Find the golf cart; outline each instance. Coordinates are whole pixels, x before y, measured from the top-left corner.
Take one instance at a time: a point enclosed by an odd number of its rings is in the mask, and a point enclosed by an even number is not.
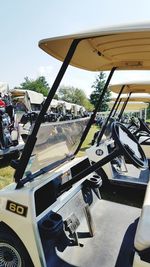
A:
[[[149,248],[150,244],[149,230],[150,226],[149,214],[150,184],[148,185],[142,213],[140,209],[102,200],[100,194],[102,183],[102,177],[95,172],[118,156],[125,154],[130,162],[140,169],[147,169],[147,160],[141,146],[129,130],[120,123],[116,122],[112,124],[113,148],[110,153],[105,156],[100,150],[96,153],[100,156],[96,163],[92,163],[87,156],[80,158],[76,156],[93,122],[99,106],[106,91],[115,69],[150,69],[150,49],[147,49],[147,45],[150,41],[150,26],[139,26],[120,27],[105,29],[79,34],[48,39],[40,41],[39,46],[49,54],[63,61],[59,72],[39,114],[31,133],[28,137],[22,154],[19,160],[13,161],[12,165],[15,169],[14,182],[0,191],[0,203],[1,207],[0,222],[0,266],[18,266],[55,267],[59,266],[68,267],[86,266],[121,267],[142,267],[150,266]],[[42,124],[43,118],[52,100],[69,64],[73,65],[79,68],[93,71],[102,70],[111,70],[105,85],[98,104],[90,118],[47,124]],[[128,143],[132,144],[136,149],[135,153],[129,148]],[[125,139],[119,135],[120,131]]]
[[[4,91],[2,86],[1,88],[0,95],[0,158],[7,157],[9,153],[10,155],[11,153],[14,157],[18,157],[20,152],[23,148],[24,147],[24,143],[19,133],[19,128],[16,114],[15,114],[9,90],[7,87]]]
[[[139,118],[143,119],[143,112],[147,113],[146,112],[147,109],[149,104],[144,102],[138,101],[129,101],[124,111],[124,113],[121,119],[121,122],[125,123],[128,126],[126,127],[131,126],[129,125],[135,121],[133,120],[135,120]],[[121,110],[123,106],[124,102],[124,101],[121,101],[118,110],[118,114]],[[111,109],[113,106],[115,102],[114,101],[110,101],[108,104],[109,108]],[[137,115],[134,115],[135,114]]]
[[[122,106],[121,111],[122,115],[125,109],[126,111],[126,107],[131,105],[131,100],[133,104],[137,104],[138,102],[136,101],[144,101],[145,103],[142,102],[139,106],[139,108],[143,106],[142,105],[146,104],[147,106],[150,101],[150,93],[149,95],[150,89],[150,83],[148,82],[143,83],[141,82],[134,82],[130,83],[126,83],[126,85],[119,84],[110,86],[111,91],[115,92],[119,92],[121,89],[123,85],[124,87],[123,91],[129,95],[121,95],[120,98],[125,104]],[[138,117],[136,120],[136,122],[134,121],[127,125],[128,129],[135,135],[139,142],[142,146],[147,158],[150,158],[150,152],[149,148],[150,142],[150,129],[148,125],[145,120],[146,116],[146,114],[145,115],[144,113],[144,118]],[[146,109],[145,108],[145,113],[146,113]]]
[[[139,83],[136,82],[132,83],[127,83],[108,86],[113,93],[118,93],[117,97],[115,98],[115,102],[108,104],[111,108],[110,112],[104,125],[101,131],[97,132],[94,139],[93,144],[90,148],[86,151],[89,158],[92,162],[96,162],[105,156],[107,156],[114,148],[114,138],[112,138],[112,126],[114,121],[123,122],[123,125],[130,130],[141,145],[148,159],[150,158],[150,145],[149,147],[150,129],[146,124],[141,118],[137,118],[137,122],[128,123],[127,121],[122,120],[125,110],[133,110],[135,111],[147,108],[148,104],[143,102],[135,102],[131,96],[132,92],[135,101],[134,93],[137,92],[140,94],[142,92],[146,93],[150,91],[150,87],[149,83]],[[104,181],[107,186],[108,182],[115,184],[118,184],[123,186],[140,187],[142,188],[146,186],[149,180],[149,167],[144,170],[140,170],[133,164],[129,161],[127,155],[118,155],[120,156],[115,158],[109,162],[100,170],[99,169],[99,174],[103,176]],[[126,147],[134,152],[137,148],[133,146],[132,142],[130,143],[126,142]],[[149,98],[149,94],[141,96],[140,100],[148,102]],[[119,134],[125,140],[125,136],[120,130]],[[105,134],[105,138],[103,141],[102,138]],[[137,96],[135,100],[139,100]],[[129,94],[127,95],[121,93],[123,93]]]

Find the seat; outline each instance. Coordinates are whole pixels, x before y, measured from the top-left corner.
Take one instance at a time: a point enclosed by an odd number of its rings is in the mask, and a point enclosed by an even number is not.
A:
[[[139,255],[141,259],[147,262],[150,262],[150,182],[149,180],[147,187],[144,201],[142,209],[137,228],[135,236],[134,243],[135,248]]]

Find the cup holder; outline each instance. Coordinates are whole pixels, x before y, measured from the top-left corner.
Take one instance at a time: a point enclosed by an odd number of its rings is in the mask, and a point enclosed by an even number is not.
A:
[[[93,175],[89,180],[89,185],[90,183],[91,188],[100,188],[102,185],[102,181],[101,177],[97,175]]]
[[[100,176],[95,174],[94,173],[93,177],[96,178],[100,179]]]
[[[42,236],[43,237],[46,239],[53,239],[57,237],[63,230],[63,221],[61,215],[57,214],[58,213],[51,212],[40,221],[39,225],[39,229]]]
[[[91,180],[89,181],[96,182],[98,181],[98,178],[93,177],[89,179]]]

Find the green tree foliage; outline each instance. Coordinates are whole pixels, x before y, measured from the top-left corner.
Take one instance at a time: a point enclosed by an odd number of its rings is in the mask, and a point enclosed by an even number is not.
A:
[[[83,90],[69,86],[64,86],[60,87],[58,94],[59,99],[69,102],[81,105],[83,105],[84,100],[86,97],[86,96]]]
[[[86,98],[84,101],[83,105],[87,111],[92,112],[94,110],[94,106],[90,103],[89,99]]]
[[[95,108],[98,102],[98,100],[102,92],[106,81],[105,80],[106,76],[104,72],[100,72],[98,76],[97,76],[95,81],[93,85],[92,84],[92,88],[94,88],[94,89],[90,96],[90,101],[94,106]],[[110,100],[110,91],[108,88],[107,92],[106,92],[102,102],[100,106],[98,111],[106,111],[108,108],[107,102],[111,101]]]
[[[150,119],[150,103],[147,109],[147,119]]]
[[[61,101],[62,100],[72,103],[77,104],[83,106],[89,111],[93,110],[93,106],[87,98],[86,95],[82,89],[76,88],[69,86],[64,86],[60,87],[60,88],[58,92],[58,97]]]
[[[35,91],[39,93],[41,93],[45,96],[47,96],[50,89],[49,85],[46,80],[44,76],[41,76],[39,77],[35,80],[30,79],[27,77],[24,78],[25,81],[20,85],[20,89],[23,89]]]

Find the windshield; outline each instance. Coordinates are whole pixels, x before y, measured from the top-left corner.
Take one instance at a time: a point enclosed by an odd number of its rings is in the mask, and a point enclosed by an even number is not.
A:
[[[27,166],[25,172],[24,176],[26,176],[27,172],[30,171],[33,173],[49,165],[52,168],[57,165],[57,163],[66,158],[71,157],[74,153],[76,149],[79,144],[82,134],[86,126],[89,119],[88,117],[86,118],[79,119],[73,120],[60,122],[50,123],[45,123],[41,124],[37,137],[37,141],[33,150],[32,156],[31,156]]]

